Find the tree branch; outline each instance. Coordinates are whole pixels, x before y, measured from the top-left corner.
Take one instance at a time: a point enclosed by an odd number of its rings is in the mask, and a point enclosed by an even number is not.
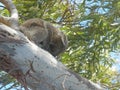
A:
[[[4,4],[10,13],[11,16],[9,17],[0,16],[0,22],[4,23],[4,24],[13,28],[14,29],[18,30],[19,29],[18,26],[18,20],[19,16],[18,18],[18,12],[15,6],[12,2],[12,0],[0,0],[0,2]]]
[[[101,88],[97,86],[99,85],[94,84],[91,82],[68,70],[64,65],[59,62],[50,54],[37,46],[33,43],[28,40],[25,36],[18,31],[16,31],[2,24],[0,24],[0,69],[5,71],[7,72],[15,78],[28,90],[27,86],[33,90],[104,90]]]

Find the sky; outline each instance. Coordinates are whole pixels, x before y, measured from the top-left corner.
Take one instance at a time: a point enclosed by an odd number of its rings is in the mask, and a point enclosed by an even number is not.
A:
[[[111,57],[115,59],[115,63],[112,67],[113,70],[118,70],[116,71],[120,72],[120,52],[115,53],[113,52],[110,53]]]

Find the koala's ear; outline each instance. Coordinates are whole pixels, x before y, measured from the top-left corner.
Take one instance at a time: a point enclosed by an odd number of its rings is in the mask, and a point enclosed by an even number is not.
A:
[[[66,49],[68,45],[68,39],[66,35],[63,35],[63,37],[61,37],[61,39],[63,43],[63,44],[65,47]]]
[[[60,30],[58,28],[57,33],[58,31],[57,35],[59,36],[60,40],[61,41],[64,48],[67,48],[68,44],[68,39],[66,35]]]

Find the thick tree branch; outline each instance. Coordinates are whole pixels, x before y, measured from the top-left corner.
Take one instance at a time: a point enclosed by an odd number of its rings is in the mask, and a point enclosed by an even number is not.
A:
[[[67,69],[64,65],[57,61],[56,60],[52,55],[37,46],[33,43],[28,40],[25,36],[18,31],[16,31],[2,24],[0,26],[0,69],[1,69],[7,72],[18,80],[26,89],[27,90],[27,86],[31,88],[33,90],[103,90],[102,88],[98,87],[89,81],[79,76],[68,70]]]

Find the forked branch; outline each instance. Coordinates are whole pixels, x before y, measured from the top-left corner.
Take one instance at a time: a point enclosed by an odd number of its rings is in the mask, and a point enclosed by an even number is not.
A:
[[[0,0],[0,2],[4,4],[7,9],[10,13],[10,17],[5,17],[0,15],[0,22],[14,29],[18,30],[19,29],[18,26],[18,18],[19,20],[18,12],[15,6],[12,2],[12,0]]]

